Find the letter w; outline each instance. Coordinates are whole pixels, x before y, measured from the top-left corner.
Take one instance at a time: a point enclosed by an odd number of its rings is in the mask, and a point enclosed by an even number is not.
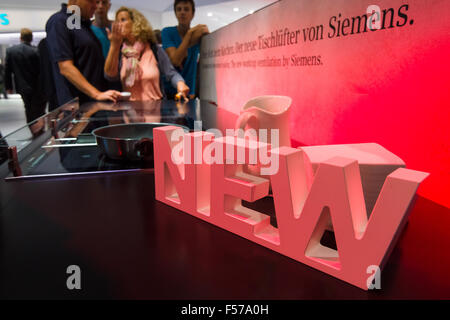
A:
[[[369,219],[367,217],[358,163],[356,160],[336,157],[322,163],[312,180],[312,169],[307,156],[302,151],[289,148],[280,148],[280,168],[277,174],[271,177],[272,187],[280,236],[280,252],[306,264],[366,290],[367,267],[371,265],[383,266],[387,259],[399,235],[407,221],[410,204],[420,183],[427,177],[427,173],[401,168],[388,175]],[[337,249],[321,243],[326,230],[334,232]]]

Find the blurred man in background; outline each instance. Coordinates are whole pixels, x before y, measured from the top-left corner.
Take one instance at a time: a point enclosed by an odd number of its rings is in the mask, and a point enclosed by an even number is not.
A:
[[[21,43],[7,49],[6,53],[5,76],[5,85],[8,93],[13,93],[13,85],[12,76],[14,73],[14,83],[16,92],[20,94],[24,103],[27,123],[28,123],[45,113],[45,103],[38,87],[39,83],[39,70],[40,62],[37,48],[31,45],[33,38],[32,31],[24,27],[20,33],[20,37]]]
[[[94,14],[94,19],[91,25],[91,29],[100,42],[102,47],[102,54],[106,60],[110,47],[110,41],[108,38],[107,29],[111,31],[112,21],[108,19],[108,13],[111,7],[111,0],[96,0],[97,7]],[[122,90],[122,86],[120,81],[113,81],[107,80],[107,85],[108,89],[112,89],[120,91]]]
[[[201,24],[191,28],[190,25],[195,13],[195,4],[193,0],[175,0],[174,5],[174,11],[178,22],[178,26],[168,27],[164,28],[161,33],[163,47],[166,51],[172,63],[185,80],[186,84],[190,89],[190,99],[194,98],[196,93],[197,66],[200,52],[200,41],[201,37],[209,33],[208,26]],[[168,85],[166,87],[168,95],[175,93]]]
[[[43,95],[48,103],[48,112],[52,111],[58,107],[58,103],[56,89],[53,77],[52,63],[50,58],[50,54],[48,49],[47,38],[45,38],[40,41],[38,45],[38,49],[40,60],[40,77],[39,81],[41,90]]]
[[[2,61],[0,58],[0,99],[2,94],[6,100],[8,97],[6,92],[5,83],[5,69]]]
[[[110,46],[110,41],[109,41],[106,29],[111,30],[112,21],[108,20],[108,13],[111,6],[110,0],[96,0],[96,9],[94,15],[94,19],[91,25],[91,29],[99,40],[102,46],[102,52],[105,60],[108,54]]]
[[[62,4],[61,10],[50,17],[46,25],[48,51],[49,51],[52,65],[54,81],[58,98],[58,104],[61,105],[79,96],[80,103],[96,100],[101,101],[107,100],[115,102],[120,96],[120,92],[113,90],[107,90],[108,86],[104,77],[104,58],[101,44],[91,29],[91,18],[94,14],[97,6],[96,0],[70,0],[68,5]],[[77,14],[70,11],[72,5],[78,6],[80,14],[80,24],[68,27],[68,21]]]

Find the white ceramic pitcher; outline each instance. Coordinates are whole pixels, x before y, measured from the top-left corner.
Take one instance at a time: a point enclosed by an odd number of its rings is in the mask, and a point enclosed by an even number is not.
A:
[[[244,106],[239,117],[236,121],[235,129],[254,129],[258,133],[260,128],[268,130],[267,135],[267,142],[271,144],[271,129],[279,129],[279,146],[291,146],[289,127],[289,118],[290,108],[292,101],[291,97],[283,96],[268,95],[256,97],[248,101]]]

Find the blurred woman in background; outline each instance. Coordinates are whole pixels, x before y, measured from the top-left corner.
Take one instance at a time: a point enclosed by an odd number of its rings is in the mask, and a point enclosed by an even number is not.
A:
[[[130,92],[131,96],[130,100],[137,101],[161,100],[165,95],[162,77],[165,77],[185,100],[188,100],[189,87],[185,84],[184,80],[171,63],[169,58],[163,49],[157,45],[156,39],[150,24],[144,16],[137,10],[125,7],[121,7],[116,13],[116,19],[112,26],[112,30],[108,32],[108,37],[111,43],[104,69],[106,77],[112,80],[120,78],[124,91]]]

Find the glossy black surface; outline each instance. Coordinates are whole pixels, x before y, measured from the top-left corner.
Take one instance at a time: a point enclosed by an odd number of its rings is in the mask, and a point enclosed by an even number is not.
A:
[[[8,184],[9,201],[3,208],[1,218],[0,265],[2,298],[59,298],[178,299],[320,299],[449,298],[448,255],[437,248],[448,248],[450,244],[447,228],[450,222],[448,210],[438,206],[423,198],[418,198],[412,212],[410,222],[382,273],[382,290],[367,292],[336,279],[154,200],[153,174],[149,171],[84,178],[56,179]],[[82,288],[79,292],[66,289],[66,267],[77,264],[82,269]]]
[[[211,299],[385,299],[450,298],[449,254],[450,240],[450,210],[419,196],[413,206],[409,222],[381,275],[381,290],[367,292],[198,219],[154,200],[154,176],[151,169],[124,173],[120,172],[90,176],[57,177],[31,180],[0,181],[0,298],[8,299]],[[60,148],[53,154],[67,171],[92,169],[97,172],[102,159],[95,147]],[[71,264],[81,267],[81,290],[67,290],[67,269]],[[269,197],[247,206],[273,213],[273,203]],[[202,112],[208,114],[212,124],[221,114],[214,108],[209,111],[205,108]],[[47,171],[55,170],[50,155],[47,159]],[[333,237],[324,240],[332,246]],[[83,159],[87,162],[80,165],[79,159]],[[277,225],[273,215],[271,223]]]

